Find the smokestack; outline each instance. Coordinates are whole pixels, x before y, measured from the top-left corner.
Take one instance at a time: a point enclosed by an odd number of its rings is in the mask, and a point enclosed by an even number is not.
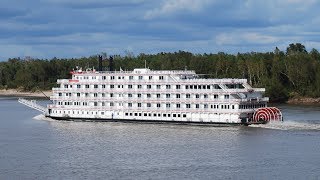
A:
[[[113,56],[110,56],[109,59],[109,71],[114,71],[114,65]]]
[[[99,62],[98,71],[102,71],[102,67],[103,69],[102,64],[102,56],[98,55]]]

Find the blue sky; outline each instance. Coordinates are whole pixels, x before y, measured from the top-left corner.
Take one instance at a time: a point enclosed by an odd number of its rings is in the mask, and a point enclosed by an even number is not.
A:
[[[320,49],[320,1],[313,0],[186,0],[52,0],[1,0],[0,5],[0,60],[6,60],[10,57],[19,57],[30,56],[35,58],[72,57],[88,56],[104,52],[111,54],[125,54],[125,52],[132,52],[136,55],[140,53],[147,53],[170,52],[181,50],[197,53],[216,53],[220,51],[231,53],[257,51],[261,52],[272,51],[277,45],[281,50],[285,50],[289,43],[302,42],[309,50],[313,48]]]

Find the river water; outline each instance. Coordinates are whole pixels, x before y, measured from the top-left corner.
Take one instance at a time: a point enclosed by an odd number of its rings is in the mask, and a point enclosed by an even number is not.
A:
[[[216,127],[187,125],[118,123],[110,122],[99,123],[93,122],[69,122],[44,120],[36,117],[39,113],[18,103],[16,98],[0,98],[0,179],[320,179],[320,107],[278,105],[284,114],[285,122],[251,127]]]

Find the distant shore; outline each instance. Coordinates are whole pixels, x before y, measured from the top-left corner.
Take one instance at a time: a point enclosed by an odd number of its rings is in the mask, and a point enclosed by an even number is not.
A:
[[[297,97],[289,99],[286,103],[289,104],[295,104],[299,105],[297,104],[306,105],[320,105],[320,98],[316,98],[302,97]]]
[[[33,97],[42,98],[46,98],[46,96],[50,97],[52,95],[52,91],[51,90],[47,91],[41,91],[43,92],[39,91],[31,92],[21,91],[14,89],[10,89],[4,90],[6,89],[1,89],[0,92],[0,96],[9,97]]]

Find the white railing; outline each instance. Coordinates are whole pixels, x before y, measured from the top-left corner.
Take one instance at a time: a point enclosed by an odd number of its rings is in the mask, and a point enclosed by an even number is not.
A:
[[[21,98],[20,99],[19,97],[18,102],[27,106],[34,109],[39,111],[43,113],[44,113],[46,112],[46,108],[38,104],[37,104],[35,100],[28,100]]]

